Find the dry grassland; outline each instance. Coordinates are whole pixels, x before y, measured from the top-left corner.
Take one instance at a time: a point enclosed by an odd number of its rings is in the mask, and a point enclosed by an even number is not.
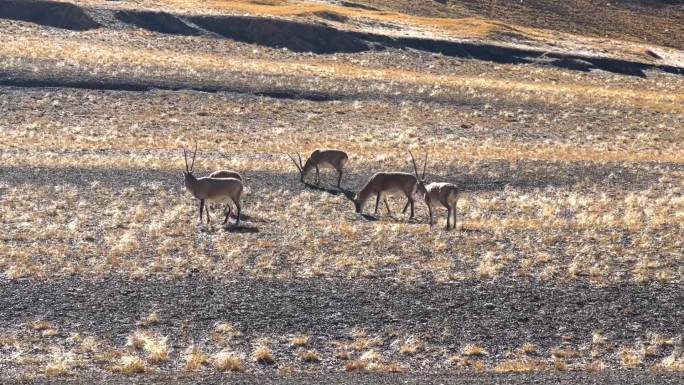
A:
[[[323,91],[342,96],[325,101],[264,97],[247,93],[152,90],[133,92],[62,88],[0,87],[0,277],[7,281],[121,277],[133,280],[201,276],[228,280],[240,277],[297,281],[316,278],[385,280],[401,284],[518,281],[558,285],[589,284],[593,287],[651,284],[681,290],[684,274],[684,81],[681,77],[654,73],[643,79],[600,72],[582,73],[540,66],[491,64],[408,51],[390,50],[355,54],[309,55],[204,37],[160,36],[148,32],[108,30],[74,33],[0,19],[0,63],[0,72],[19,74],[48,72],[56,77],[147,80],[246,85],[256,90],[265,85],[306,92]],[[18,377],[56,378],[81,373],[244,372],[293,373],[315,371],[410,372],[422,368],[471,372],[526,373],[573,370],[595,372],[616,368],[682,372],[681,337],[645,330],[632,342],[616,344],[597,330],[549,349],[531,341],[496,356],[478,340],[464,341],[458,346],[434,346],[420,336],[358,330],[339,340],[299,333],[246,337],[231,323],[220,323],[197,339],[163,333],[164,314],[153,313],[131,326],[127,338],[94,336],[41,319],[0,329],[0,366]],[[418,199],[416,220],[409,221],[399,212],[405,200],[391,196],[393,215],[359,216],[345,195],[332,190],[332,175],[323,172],[324,189],[303,186],[285,153],[307,153],[318,147],[341,148],[352,156],[342,186],[356,192],[374,171],[411,170],[407,150],[420,154],[429,150],[428,180],[455,182],[464,190],[457,209],[458,229],[444,232],[445,210],[436,209],[437,224],[429,227],[425,205]],[[211,1],[207,6],[239,12],[298,17],[330,11],[348,17],[416,25],[484,38],[500,32],[547,38],[542,31],[474,19],[448,20],[310,3]],[[214,207],[212,224],[198,224],[197,202],[182,187],[182,147],[190,148],[195,139],[200,147],[196,168],[201,175],[223,168],[239,170],[245,178],[244,227],[221,226],[219,208]],[[169,1],[170,6],[195,8],[199,2]]]

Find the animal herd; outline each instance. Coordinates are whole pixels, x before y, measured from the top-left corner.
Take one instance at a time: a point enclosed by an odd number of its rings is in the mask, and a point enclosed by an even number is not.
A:
[[[431,225],[433,224],[433,204],[438,203],[447,209],[446,229],[452,228],[451,219],[453,215],[453,228],[456,228],[456,205],[459,193],[457,186],[451,183],[426,183],[425,176],[428,157],[426,153],[422,172],[420,176],[414,155],[409,151],[415,174],[404,172],[376,172],[353,198],[356,212],[361,214],[368,199],[375,196],[375,214],[377,214],[379,203],[382,198],[388,212],[391,216],[389,205],[384,197],[386,193],[398,192],[406,195],[407,201],[402,214],[410,207],[410,219],[414,218],[414,197],[417,193],[422,196],[427,206]],[[223,224],[227,223],[232,213],[231,201],[236,207],[237,215],[236,226],[240,223],[241,206],[240,201],[243,190],[243,179],[239,172],[228,170],[218,170],[205,177],[198,178],[193,175],[194,165],[197,152],[197,143],[189,165],[187,153],[183,148],[186,170],[184,174],[184,185],[199,202],[200,224],[203,220],[203,213],[206,212],[207,222],[210,223],[209,210],[209,203],[226,204]],[[345,151],[334,149],[315,149],[304,163],[299,153],[296,158],[288,155],[297,168],[302,184],[308,174],[315,170],[315,185],[320,184],[320,169],[325,168],[334,169],[337,173],[337,188],[341,189],[340,184],[349,158]]]

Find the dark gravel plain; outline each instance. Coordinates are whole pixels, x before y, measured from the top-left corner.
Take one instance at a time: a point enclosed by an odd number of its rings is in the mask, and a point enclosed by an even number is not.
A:
[[[684,290],[678,285],[628,285],[597,287],[581,283],[574,283],[557,286],[531,281],[500,280],[479,282],[466,281],[452,284],[418,283],[410,286],[382,280],[309,280],[295,281],[248,279],[221,281],[198,276],[191,276],[177,280],[126,280],[114,277],[95,282],[76,279],[40,282],[33,280],[3,281],[0,286],[0,327],[8,327],[39,318],[51,320],[66,328],[71,327],[97,335],[124,339],[136,322],[155,309],[161,316],[160,326],[170,331],[189,321],[194,333],[203,333],[219,321],[227,321],[236,325],[246,338],[294,333],[302,333],[333,338],[345,338],[353,328],[363,328],[371,334],[389,328],[423,336],[446,346],[457,348],[465,341],[480,341],[492,352],[518,347],[527,341],[534,341],[542,346],[552,346],[559,343],[561,334],[584,340],[594,330],[605,330],[609,340],[618,343],[632,343],[648,331],[670,334],[680,333],[684,328]]]
[[[319,385],[324,383],[342,385],[421,385],[425,384],[454,385],[544,385],[549,384],[564,385],[679,385],[684,381],[684,376],[680,374],[662,374],[642,373],[631,371],[617,371],[598,374],[574,373],[512,374],[468,374],[464,375],[444,374],[409,374],[338,374],[295,376],[262,376],[240,375],[184,376],[107,377],[90,377],[43,381],[15,382],[30,384],[72,384],[76,385],[87,384],[130,385],[144,384],[149,385],[174,384],[185,384],[189,385],[202,384],[267,385]]]

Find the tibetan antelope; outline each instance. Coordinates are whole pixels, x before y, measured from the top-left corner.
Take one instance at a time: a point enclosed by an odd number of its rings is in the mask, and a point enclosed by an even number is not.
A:
[[[414,199],[413,197],[417,190],[419,185],[419,181],[417,177],[409,173],[401,172],[377,172],[370,179],[354,198],[355,209],[357,213],[361,213],[366,202],[372,194],[376,194],[375,214],[377,214],[378,207],[381,197],[385,193],[398,191],[404,194],[408,200],[403,212],[410,206],[411,210],[410,219],[414,218]],[[383,199],[388,212],[391,216],[391,214],[387,201]]]
[[[343,174],[344,168],[348,160],[348,156],[344,151],[332,149],[316,149],[311,154],[304,164],[302,164],[301,156],[297,153],[298,163],[294,157],[288,154],[290,158],[300,172],[300,181],[304,184],[304,179],[309,172],[315,169],[316,173],[316,184],[317,186],[320,182],[319,168],[332,168],[338,172],[337,187],[340,188],[340,185]]]
[[[441,183],[435,182],[425,185],[425,173],[427,162],[427,153],[426,155],[423,169],[423,173],[419,180],[418,192],[424,197],[428,209],[430,220],[430,225],[433,225],[432,203],[436,201],[442,204],[447,210],[447,220],[446,229],[450,229],[450,220],[453,211],[454,224],[452,228],[456,228],[456,205],[459,193],[460,192],[457,186],[451,183]],[[409,152],[411,156],[414,169],[417,179],[418,177],[418,169],[413,155]],[[407,210],[405,206],[404,211]]]
[[[188,166],[187,154],[185,148],[183,151],[185,162],[186,170],[184,174],[184,183],[186,187],[200,202],[200,224],[202,220],[203,211],[206,207],[207,223],[210,223],[209,210],[205,203],[211,202],[226,203],[226,215],[223,224],[227,223],[232,210],[229,202],[231,201],[236,205],[237,211],[237,220],[236,224],[239,224],[241,210],[240,199],[243,189],[243,185],[242,181],[235,178],[220,178],[206,177],[196,178],[193,174],[194,164],[197,151],[197,144],[195,144],[195,149],[193,154],[192,163]]]

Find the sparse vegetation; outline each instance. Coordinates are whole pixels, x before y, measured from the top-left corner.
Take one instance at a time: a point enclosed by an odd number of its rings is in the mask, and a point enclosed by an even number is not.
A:
[[[644,78],[603,70],[581,71],[549,65],[497,63],[399,47],[350,53],[311,54],[208,36],[162,34],[129,26],[77,32],[0,18],[0,80],[6,84],[24,79],[24,87],[0,86],[0,225],[0,283],[19,290],[6,301],[16,301],[35,284],[107,280],[144,286],[157,279],[203,292],[208,281],[249,283],[237,295],[244,295],[254,282],[303,288],[270,295],[288,317],[306,304],[300,298],[313,284],[341,282],[340,297],[351,310],[372,313],[358,297],[347,296],[345,284],[366,285],[381,304],[389,290],[428,291],[420,303],[407,299],[406,305],[427,309],[414,320],[394,308],[377,314],[383,322],[351,322],[348,314],[334,309],[318,319],[279,324],[276,333],[266,326],[268,317],[250,324],[258,303],[174,319],[185,310],[157,300],[110,321],[117,327],[104,333],[94,320],[72,320],[99,311],[89,304],[54,313],[46,303],[69,297],[94,301],[87,293],[71,289],[54,299],[50,288],[37,292],[36,310],[8,320],[0,330],[0,377],[52,379],[107,371],[110,375],[151,373],[193,375],[240,372],[283,375],[302,372],[410,372],[435,371],[511,373],[643,371],[667,373],[684,371],[680,324],[659,321],[673,314],[646,313],[619,297],[607,316],[629,319],[622,331],[603,324],[537,327],[549,314],[530,309],[571,304],[585,314],[605,304],[593,302],[600,291],[615,289],[677,294],[683,282],[681,252],[684,241],[684,131],[684,77],[650,70]],[[571,50],[650,63],[684,63],[684,53],[644,43],[555,32],[463,15],[453,19],[400,12],[403,3],[377,0],[383,11],[320,3],[170,0],[145,6],[185,14],[234,12],[319,21],[361,32],[410,34],[538,47],[544,52]],[[388,195],[393,215],[359,216],[348,199],[372,173],[383,170],[412,171],[406,151],[430,151],[428,180],[455,182],[463,191],[457,204],[458,229],[447,231],[429,226],[426,206],[417,198],[414,222],[399,213],[406,200]],[[183,157],[178,150],[198,139],[198,176],[221,168],[240,170],[246,177],[244,226],[197,225],[197,206],[182,185]],[[285,153],[306,152],[318,147],[341,148],[351,155],[341,194],[331,187],[324,169],[321,187],[303,186]],[[483,291],[440,308],[433,303],[445,287]],[[432,323],[436,311],[451,313],[461,307],[474,314],[455,318],[457,326]],[[464,6],[452,3],[440,12],[462,12]],[[549,285],[558,296],[543,296],[537,289]],[[207,299],[220,303],[224,298],[206,289]],[[101,0],[77,2],[100,9]],[[488,328],[486,335],[460,324]],[[318,298],[314,305],[326,307],[330,298]],[[512,331],[498,329],[504,316]],[[212,221],[217,221],[218,205],[212,208]],[[106,8],[134,7],[126,2]]]

